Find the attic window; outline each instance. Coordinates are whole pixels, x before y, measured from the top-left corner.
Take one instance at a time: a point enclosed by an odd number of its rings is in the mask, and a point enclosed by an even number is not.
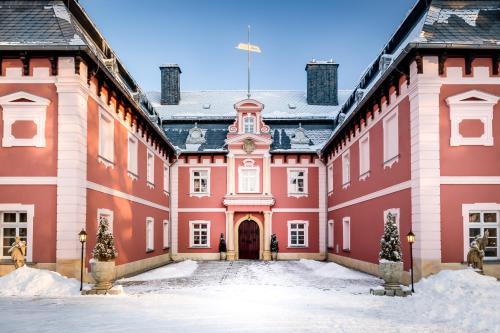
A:
[[[210,109],[211,108],[211,104],[203,104],[203,109]]]
[[[296,109],[296,105],[294,104],[289,103],[288,105],[289,109]]]

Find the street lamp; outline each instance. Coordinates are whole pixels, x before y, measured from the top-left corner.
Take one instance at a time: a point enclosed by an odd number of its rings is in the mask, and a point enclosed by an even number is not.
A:
[[[413,261],[412,246],[416,239],[415,234],[410,230],[406,237],[407,237],[407,240],[410,245],[410,256],[411,282],[412,287],[411,290],[413,294],[414,292],[414,287],[413,268]]]
[[[84,243],[86,242],[87,234],[83,228],[79,234],[79,240],[81,243],[81,278],[80,291],[82,291],[83,285],[83,267],[84,249]]]

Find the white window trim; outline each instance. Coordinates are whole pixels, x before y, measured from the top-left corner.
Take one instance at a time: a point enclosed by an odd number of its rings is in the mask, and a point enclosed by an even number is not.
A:
[[[155,156],[154,152],[148,149],[147,148],[146,159],[146,174],[147,186],[150,188],[154,188],[155,180]],[[151,160],[151,166],[147,165],[149,164],[150,157],[152,157]]]
[[[242,118],[243,122],[243,133],[250,134],[255,134],[256,132],[256,117],[250,113]],[[252,119],[253,127],[253,131],[251,132],[246,132],[246,120],[248,119]]]
[[[334,239],[335,241],[334,234],[334,226],[335,228],[334,220],[328,220],[328,225],[327,232],[328,230],[327,241],[327,246],[329,249],[333,249],[334,247]]]
[[[2,147],[16,147],[14,146],[26,147],[30,146],[35,147],[45,147],[46,143],[45,130],[47,105],[48,107],[50,100],[21,91],[0,97],[0,104],[2,108],[3,130]],[[31,138],[17,138],[12,135],[12,125],[17,121],[31,121],[36,124],[36,134]],[[34,102],[14,102],[19,99],[26,99]]]
[[[388,209],[383,211],[383,219],[384,227],[387,220],[387,217],[389,213],[396,216],[396,223],[398,231],[399,234],[400,232],[400,208],[390,208]],[[401,235],[400,236],[401,238]]]
[[[211,174],[211,168],[190,168],[190,196],[203,197],[208,196],[206,197],[210,196],[210,192]],[[206,192],[194,192],[194,172],[196,172],[197,171],[207,171],[207,188]]]
[[[194,221],[189,221],[189,244],[190,248],[210,248],[210,235],[211,221],[205,220],[192,220]],[[207,244],[205,245],[195,245],[194,243],[193,230],[194,224],[207,224]]]
[[[446,101],[449,106],[450,112],[451,133],[450,140],[450,146],[472,145],[483,146],[494,146],[493,127],[493,117],[494,105],[498,102],[499,97],[477,90],[471,90],[447,98]],[[463,137],[460,133],[460,123],[464,120],[479,120],[483,123],[484,131],[481,137]],[[482,100],[472,100],[466,101],[470,98],[477,98]]]
[[[99,110],[98,132],[99,130],[98,151],[98,161],[106,166],[106,168],[109,167],[114,168],[114,118],[108,112],[101,108]],[[104,156],[104,152],[103,154],[101,145],[102,147],[101,140],[103,139],[102,122],[104,117],[110,123],[111,129],[111,149],[110,156]]]
[[[163,225],[162,223],[163,229],[163,248],[166,249],[170,247],[170,237],[169,228],[169,224],[168,220],[163,220]]]
[[[97,211],[97,216],[96,223],[97,229],[98,231],[100,218],[101,215],[108,216],[108,229],[111,234],[113,234],[114,214],[115,213],[111,210],[104,208],[98,208]]]
[[[369,177],[371,168],[370,161],[370,141],[369,132],[367,132],[364,136],[359,139],[359,145],[358,143],[359,149],[359,180],[362,181]],[[367,147],[367,156],[362,155],[362,146],[366,141]],[[363,162],[366,162],[366,169],[363,169]]]
[[[308,235],[309,221],[303,220],[291,220],[287,222],[288,229],[287,227],[288,233],[288,247],[291,248],[307,248],[308,246]],[[291,224],[303,224],[305,225],[304,230],[304,245],[295,245],[291,244]]]
[[[343,217],[342,222],[343,238],[343,242],[342,247],[343,251],[350,251],[351,249],[351,224],[350,217]],[[349,227],[347,230],[345,229],[346,223],[346,221]],[[346,248],[346,238],[347,240],[348,245]]]
[[[287,181],[288,197],[307,197],[308,195],[308,168],[287,168]],[[291,190],[293,190],[292,186],[291,181],[292,180],[291,175],[294,172],[303,172],[304,174],[303,179],[304,177],[304,192],[297,192]]]
[[[133,135],[130,133],[128,133],[127,145],[128,145],[127,153],[128,161],[127,159],[128,169],[128,173],[127,173],[131,179],[136,180],[138,179],[138,148],[139,142],[137,138]],[[135,156],[132,152],[133,146],[131,146],[131,141],[134,142],[135,148]]]
[[[147,217],[146,220],[146,252],[150,252],[154,251],[154,218],[152,217]],[[151,236],[148,232],[148,225],[151,225]]]
[[[327,187],[328,195],[330,195],[333,193],[334,189],[334,171],[333,162],[331,165],[327,166],[327,178],[328,176],[327,183]]]
[[[384,159],[383,164],[384,169],[387,168],[391,168],[393,164],[397,163],[399,160],[399,125],[398,110],[397,106],[393,111],[387,114],[383,119],[383,155]],[[390,138],[395,138],[394,144],[396,145],[397,154],[393,156],[389,156],[389,150]],[[396,129],[395,133],[388,134],[388,127],[387,123],[394,118],[396,123]]]
[[[238,168],[238,193],[260,193],[260,168],[258,167],[248,167],[244,166]],[[256,178],[255,191],[244,191],[242,188],[242,180],[241,182],[242,176],[242,171],[244,170],[256,170]]]
[[[467,262],[467,254],[470,248],[469,239],[469,229],[470,225],[469,220],[469,212],[474,211],[500,211],[500,203],[474,203],[472,204],[462,204],[463,229],[464,261]],[[500,231],[500,222],[497,223],[498,231]],[[486,260],[496,260],[492,258]],[[499,235],[496,236],[500,239]]]
[[[33,262],[33,246],[34,248],[33,239],[33,222],[35,210],[35,205],[26,205],[15,203],[11,204],[0,204],[0,212],[8,212],[19,211],[27,213],[27,249],[26,258],[27,262]],[[2,238],[3,243],[3,230],[0,230],[0,235]]]
[[[342,154],[341,158],[342,168],[342,185],[343,189],[345,189],[350,186],[351,178],[351,162],[350,149],[348,149]],[[346,167],[345,160],[347,156],[348,162],[348,166],[346,170]]]
[[[163,189],[164,193],[168,194],[170,192],[169,183],[169,168],[168,164],[164,163],[163,168]]]

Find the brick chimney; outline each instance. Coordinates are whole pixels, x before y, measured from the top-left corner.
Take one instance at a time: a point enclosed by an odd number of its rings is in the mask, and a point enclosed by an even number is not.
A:
[[[166,64],[160,66],[161,76],[161,96],[160,103],[163,105],[175,105],[179,104],[180,98],[180,76],[181,70],[178,64]]]
[[[339,65],[332,60],[326,61],[317,61],[313,59],[306,65],[305,69],[307,73],[307,103],[310,105],[338,105],[338,78],[337,74]]]

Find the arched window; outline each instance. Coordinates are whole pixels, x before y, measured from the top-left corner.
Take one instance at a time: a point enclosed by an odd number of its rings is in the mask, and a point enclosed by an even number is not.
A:
[[[255,133],[255,117],[251,116],[247,116],[243,118],[244,132],[245,133]]]

